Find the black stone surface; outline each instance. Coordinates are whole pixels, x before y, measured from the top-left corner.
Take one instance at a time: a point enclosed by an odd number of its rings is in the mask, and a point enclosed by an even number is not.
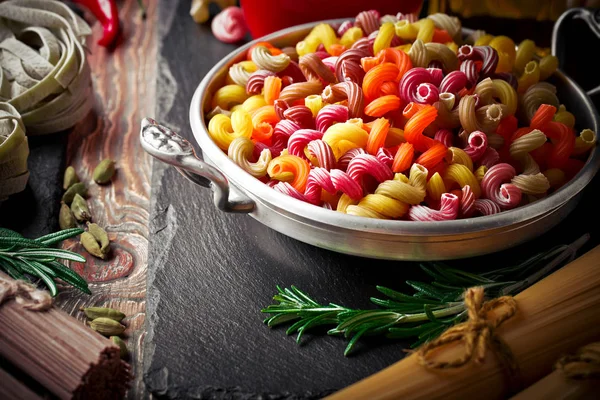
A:
[[[294,284],[323,303],[332,302],[353,307],[371,307],[368,298],[376,294],[375,285],[383,285],[400,290],[408,290],[405,279],[425,279],[416,263],[375,261],[333,253],[291,239],[267,228],[248,216],[227,214],[214,209],[210,192],[192,184],[173,170],[156,161],[153,169],[148,279],[147,326],[144,353],[144,379],[148,390],[158,396],[167,398],[246,399],[285,399],[318,398],[376,372],[402,358],[410,343],[372,338],[361,342],[354,356],[343,357],[346,340],[336,337],[324,337],[323,332],[306,335],[300,346],[281,328],[271,330],[262,323],[264,316],[258,311],[270,303],[277,285],[288,286]],[[188,126],[188,108],[194,89],[207,71],[235,47],[217,42],[211,35],[208,25],[196,26],[188,15],[188,2],[161,2],[162,44],[159,60],[159,107],[156,112],[157,119],[177,129],[193,143]],[[591,232],[592,238],[584,250],[598,243],[599,230],[590,217],[594,197],[588,193],[573,214],[557,228],[526,245],[502,253],[451,263],[467,269],[479,269],[505,264],[557,243],[571,242],[585,232]],[[598,187],[598,179],[591,187]]]
[[[38,237],[52,232],[58,229],[58,215],[60,207],[60,199],[63,193],[62,186],[63,174],[66,155],[66,148],[68,131],[54,134],[36,137],[29,137],[30,154],[28,160],[28,167],[30,174],[29,180],[25,190],[12,196],[0,205],[0,225],[19,232],[26,237]]]

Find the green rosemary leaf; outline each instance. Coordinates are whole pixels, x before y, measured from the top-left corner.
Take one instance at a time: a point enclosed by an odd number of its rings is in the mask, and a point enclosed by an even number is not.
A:
[[[45,272],[38,268],[33,264],[29,262],[29,265],[32,269],[34,271],[34,275],[40,278],[46,285],[52,297],[55,297],[57,293],[57,289],[56,285],[51,277],[46,274]]]
[[[299,298],[304,300],[305,302],[317,307],[320,305],[312,299],[303,292],[296,287],[292,285],[291,289],[295,295]]]
[[[17,232],[14,231],[9,229],[0,227],[0,237],[11,237],[22,238],[23,236]]]
[[[18,260],[27,264],[33,270],[38,269],[52,278],[56,278],[57,276],[55,272],[43,264],[33,260],[26,259],[21,257],[17,257],[17,261]]]
[[[476,285],[484,283],[488,283],[495,282],[491,279],[484,276],[484,274],[478,275],[457,269],[449,268],[445,272],[451,273],[455,275],[463,278],[469,282],[469,286]]]
[[[48,263],[48,267],[52,269],[56,273],[57,277],[68,283],[74,287],[87,294],[91,294],[87,281],[74,271],[57,261],[52,262]]]
[[[298,334],[296,340],[299,344],[301,339],[301,338],[305,331],[309,329],[324,325],[335,324],[337,323],[337,319],[335,317],[335,313],[327,313],[312,318],[305,322],[305,324],[298,329]]]
[[[359,331],[352,337],[344,351],[344,356],[348,356],[353,350],[356,344],[366,331],[366,329],[363,329]]]
[[[2,236],[0,239],[0,246],[6,245],[13,246],[26,247],[39,248],[43,248],[48,247],[34,240],[21,237],[7,236]]]
[[[396,302],[392,300],[384,300],[376,298],[371,297],[370,301],[379,306],[395,311],[395,312],[406,313],[422,312],[424,304],[410,303],[404,303]]]
[[[376,289],[383,294],[392,299],[401,302],[423,304],[443,304],[440,302],[435,300],[419,299],[413,296],[409,296],[404,294],[382,286],[377,286]]]
[[[21,249],[17,254],[22,257],[34,256],[48,256],[72,261],[81,262],[85,262],[86,260],[84,257],[76,253],[70,251],[59,249]]]
[[[423,344],[439,336],[447,327],[442,325],[437,328],[429,330],[430,331],[425,332],[420,335],[419,336],[417,341],[411,344],[410,348],[415,349],[413,348],[417,348]]]
[[[0,267],[1,267],[14,279],[19,280],[27,280],[26,278],[17,267],[10,258],[2,256],[0,256]]]
[[[431,285],[421,282],[410,281],[406,281],[407,284],[412,287],[419,292],[428,297],[439,300],[439,301],[443,301],[444,297],[444,293]]]
[[[35,240],[47,246],[51,246],[69,238],[79,235],[85,231],[80,228],[70,228],[46,235],[41,237]]]
[[[277,325],[292,321],[300,317],[296,315],[292,314],[277,314],[273,316],[265,319],[264,321],[269,327],[273,327]]]
[[[429,320],[433,322],[439,322],[437,318],[433,313],[429,304],[424,306],[424,311]]]

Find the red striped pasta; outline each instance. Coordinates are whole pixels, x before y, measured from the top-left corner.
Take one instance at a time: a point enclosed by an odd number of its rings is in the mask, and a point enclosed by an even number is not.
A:
[[[451,130],[447,129],[440,129],[438,130],[437,130],[434,136],[434,140],[436,140],[443,144],[444,146],[448,147],[452,147],[453,145],[454,135]]]
[[[474,162],[479,161],[485,152],[488,147],[487,137],[484,132],[478,131],[474,131],[469,135],[468,140],[467,146],[463,149],[472,160]]]
[[[277,191],[299,200],[306,202],[308,202],[304,194],[299,191],[287,182],[279,182],[274,180],[268,183],[272,185],[273,189]]]
[[[500,159],[500,155],[498,153],[494,148],[488,147],[487,147],[479,160],[479,165],[482,165],[488,167],[486,168],[490,168],[498,163]]]
[[[474,194],[469,185],[465,185],[461,190],[460,202],[459,215],[462,218],[467,218],[471,216],[475,211],[475,203],[474,205],[476,199]]]
[[[407,215],[409,220],[426,222],[427,221],[437,221],[452,220],[457,219],[460,202],[456,195],[448,193],[444,193],[441,198],[439,211],[432,209],[426,206],[418,205],[412,206],[409,210]]]
[[[323,138],[323,132],[318,131],[310,129],[300,129],[290,136],[287,147],[289,154],[299,157],[303,159],[307,159],[305,153],[305,149],[309,142]]]
[[[373,176],[379,183],[393,178],[393,173],[390,167],[378,160],[376,157],[369,154],[359,154],[350,160],[347,171],[348,175],[357,182],[361,182],[362,177],[366,175]]]
[[[452,71],[444,77],[440,85],[439,89],[440,93],[446,92],[456,94],[460,90],[466,87],[467,81],[467,77],[465,73],[461,71]]]
[[[262,89],[264,86],[265,79],[269,76],[276,76],[275,72],[264,70],[257,70],[251,74],[246,85],[246,90],[247,94],[260,94]]]
[[[424,103],[417,98],[417,89],[421,84],[426,83],[431,83],[432,79],[431,74],[424,68],[413,68],[403,75],[400,84],[400,96],[403,101],[407,103],[411,102]]]
[[[337,122],[345,122],[349,117],[349,112],[348,107],[339,105],[327,105],[318,112],[315,120],[316,124],[316,129],[322,132],[324,132],[332,125]]]
[[[350,150],[345,153],[338,159],[338,163],[337,167],[342,170],[346,171],[348,167],[351,160],[357,156],[361,154],[367,154],[365,150],[361,148],[355,148]]]
[[[293,106],[283,111],[283,115],[285,119],[290,120],[294,122],[298,125],[303,128],[309,128],[311,129],[315,127],[315,121],[312,115],[312,111],[308,107],[304,106]]]
[[[368,11],[364,11],[358,14],[355,19],[355,26],[361,28],[366,35],[368,35],[375,31],[379,29],[379,19],[380,15],[378,11],[374,10],[370,10]]]
[[[481,182],[481,188],[483,196],[491,200],[504,209],[510,209],[519,205],[522,195],[520,189],[513,184],[509,183],[516,174],[515,169],[509,164],[501,163],[493,166],[488,170]]]
[[[393,153],[392,153],[388,150],[384,148],[380,148],[377,152],[376,157],[378,160],[386,165],[391,168],[392,167],[393,159]]]
[[[363,193],[362,187],[356,181],[352,179],[344,172],[336,169],[329,171],[323,168],[317,167],[311,170],[307,180],[306,190],[304,195],[308,201],[314,204],[318,204],[321,199],[321,189],[331,193],[335,193],[341,191],[352,199],[358,200],[362,197]]]
[[[279,135],[284,136],[288,138],[295,132],[301,128],[301,126],[294,122],[290,120],[281,120],[277,122],[274,128],[273,135]]]
[[[491,200],[487,199],[475,199],[473,206],[474,210],[482,215],[491,215],[496,214],[501,212],[502,210],[498,204]]]
[[[321,140],[314,140],[309,142],[307,146],[308,152],[311,156],[316,158],[319,167],[325,168],[326,170],[330,170],[336,167],[336,162],[334,153],[330,146],[325,142]]]
[[[330,103],[347,99],[348,101],[349,118],[359,118],[363,115],[364,107],[364,99],[363,92],[360,86],[353,82],[347,81],[326,87],[321,94],[324,100]]]

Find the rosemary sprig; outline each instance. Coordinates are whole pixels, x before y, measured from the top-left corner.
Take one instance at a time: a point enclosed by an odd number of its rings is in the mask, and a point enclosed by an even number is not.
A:
[[[0,228],[0,267],[15,279],[27,280],[26,274],[39,279],[46,285],[52,296],[56,296],[58,291],[54,279],[58,278],[87,294],[91,294],[86,281],[78,274],[57,260],[64,260],[86,262],[85,258],[76,253],[60,249],[50,247],[66,239],[73,237],[82,233],[82,229],[76,228],[63,230],[34,239],[26,239],[16,232],[5,228]]]
[[[277,287],[277,293],[272,299],[277,303],[268,306],[260,311],[271,315],[263,321],[270,327],[293,322],[286,332],[289,335],[297,333],[296,341],[300,343],[302,335],[308,330],[320,326],[333,326],[328,331],[328,335],[341,335],[350,340],[343,354],[349,356],[362,336],[384,335],[389,338],[396,339],[415,338],[412,349],[436,337],[451,326],[466,319],[466,313],[462,295],[467,287],[480,286],[484,288],[489,299],[505,295],[514,295],[528,287],[559,267],[574,259],[576,251],[590,238],[587,234],[571,244],[557,246],[535,255],[516,265],[476,274],[452,268],[446,264],[437,262],[421,263],[420,268],[433,279],[430,283],[411,281],[405,282],[415,290],[410,296],[382,286],[377,286],[377,290],[386,298],[370,298],[371,302],[380,307],[375,309],[353,309],[335,304],[322,305],[294,286],[287,288]]]

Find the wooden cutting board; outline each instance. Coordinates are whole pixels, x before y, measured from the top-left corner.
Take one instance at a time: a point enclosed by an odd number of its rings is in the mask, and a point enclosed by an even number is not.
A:
[[[376,294],[375,285],[383,285],[400,290],[409,290],[404,280],[425,278],[416,263],[376,261],[333,253],[296,241],[267,228],[248,216],[227,214],[215,209],[210,191],[193,185],[171,168],[155,161],[153,173],[148,276],[147,334],[144,340],[144,380],[149,391],[170,398],[257,398],[282,399],[319,398],[382,369],[403,357],[410,342],[370,338],[361,342],[354,356],[344,358],[345,338],[325,337],[322,332],[306,335],[299,346],[292,337],[285,336],[285,328],[269,329],[263,324],[260,309],[270,304],[277,285],[286,286],[295,285],[324,303],[332,302],[353,307],[373,307],[367,299]],[[236,47],[221,43],[213,38],[208,25],[197,26],[189,16],[189,2],[160,2],[159,56],[158,103],[155,118],[170,126],[194,143],[188,124],[189,103],[196,86],[212,66]],[[500,254],[451,263],[456,266],[470,268],[502,264],[555,244],[569,242],[593,228],[592,242],[597,244],[598,228],[585,225],[587,211],[592,207],[589,195],[576,212],[561,226],[531,243]]]

